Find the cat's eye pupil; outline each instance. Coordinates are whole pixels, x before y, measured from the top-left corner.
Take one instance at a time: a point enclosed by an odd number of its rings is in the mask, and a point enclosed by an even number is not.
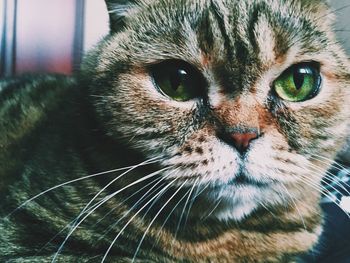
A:
[[[182,83],[186,82],[187,74],[187,72],[183,69],[177,69],[179,70],[175,70],[173,74],[172,74],[170,78],[171,86],[174,91],[178,90],[178,89],[182,84]]]
[[[300,90],[302,87],[304,83],[305,77],[305,71],[302,69],[298,70],[296,70],[293,75],[294,83],[297,90]]]

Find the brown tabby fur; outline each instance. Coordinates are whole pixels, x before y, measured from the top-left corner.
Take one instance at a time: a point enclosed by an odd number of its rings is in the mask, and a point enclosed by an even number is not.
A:
[[[83,63],[81,73],[76,80],[57,76],[44,76],[19,80],[7,80],[0,83],[1,108],[0,117],[0,168],[2,197],[6,200],[0,211],[4,216],[34,195],[60,183],[91,174],[156,158],[157,162],[131,171],[100,194],[94,203],[160,169],[168,169],[158,175],[170,188],[147,213],[132,208],[133,202],[124,200],[140,189],[140,185],[132,186],[111,199],[84,220],[71,235],[57,258],[58,262],[100,261],[117,234],[122,233],[107,256],[107,262],[129,262],[134,258],[138,262],[295,262],[298,256],[314,248],[322,232],[322,217],[319,205],[321,182],[331,163],[315,157],[321,155],[328,160],[333,159],[345,140],[350,113],[349,64],[332,31],[333,14],[324,1],[288,0],[179,0],[157,0],[127,1],[109,0],[108,5],[111,21],[111,33],[88,54]],[[64,228],[106,184],[120,174],[110,173],[108,179],[94,178],[54,190],[35,199],[5,218],[0,225],[0,258],[8,262],[50,262],[68,233]],[[153,65],[171,59],[182,60],[196,67],[206,81],[207,98],[180,102],[169,99],[156,90],[150,72]],[[323,86],[317,97],[301,102],[287,102],[276,97],[272,90],[274,80],[293,64],[310,61],[319,62]],[[235,148],[220,137],[222,129],[249,129],[259,129],[260,137],[253,141],[246,156],[242,160]],[[260,187],[240,189],[232,183],[232,176],[238,169],[239,161],[250,176],[264,185]],[[176,231],[186,199],[191,197],[190,188],[202,191],[193,204],[185,223]],[[136,256],[135,251],[144,235],[144,239]],[[111,230],[103,236],[104,231],[112,225]],[[120,224],[113,225],[120,218]]]

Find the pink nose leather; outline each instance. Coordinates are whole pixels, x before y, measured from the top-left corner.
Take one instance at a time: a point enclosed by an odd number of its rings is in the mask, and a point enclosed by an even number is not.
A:
[[[258,134],[256,133],[232,133],[230,136],[232,139],[233,144],[238,151],[242,152],[247,150],[249,146],[250,142],[258,137]]]

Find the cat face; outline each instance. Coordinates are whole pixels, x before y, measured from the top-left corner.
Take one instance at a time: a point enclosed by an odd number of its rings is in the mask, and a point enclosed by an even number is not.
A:
[[[201,216],[202,208],[211,204],[219,204],[210,216],[223,220],[240,220],[260,207],[293,206],[297,203],[302,202],[301,213],[310,213],[318,199],[322,177],[343,141],[349,116],[349,76],[348,65],[342,50],[338,46],[331,31],[330,13],[324,3],[304,1],[202,1],[198,0],[184,1],[156,0],[121,5],[108,1],[112,20],[112,35],[98,46],[91,56],[84,68],[94,68],[98,73],[90,85],[97,113],[104,120],[106,130],[109,135],[142,153],[148,158],[161,158],[161,167],[168,167],[162,176],[175,185],[185,184],[189,188],[202,189],[201,202],[193,210],[197,216]]]

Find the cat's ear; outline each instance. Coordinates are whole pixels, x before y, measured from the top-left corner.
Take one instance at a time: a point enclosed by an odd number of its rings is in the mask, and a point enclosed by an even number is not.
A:
[[[305,8],[310,12],[308,12],[311,17],[314,17],[314,22],[318,24],[321,27],[328,31],[330,31],[335,20],[335,15],[330,6],[330,0],[299,0],[304,8]]]
[[[107,7],[109,15],[109,18],[110,32],[116,32],[122,29],[125,25],[125,21],[126,17],[130,11],[131,10],[136,6],[136,1],[138,0],[105,0],[106,2]]]
[[[329,9],[330,0],[299,0],[303,6],[307,7],[311,7],[317,12],[324,12],[328,9]]]

